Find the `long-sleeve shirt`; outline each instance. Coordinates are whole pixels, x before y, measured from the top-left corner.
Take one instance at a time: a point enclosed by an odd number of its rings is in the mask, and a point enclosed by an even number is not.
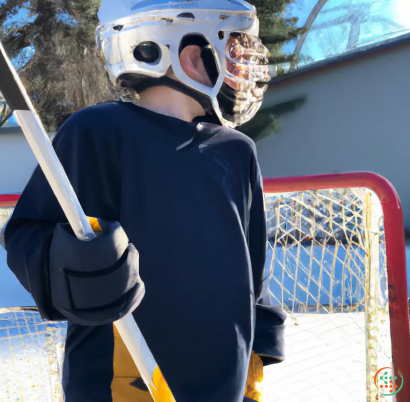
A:
[[[152,112],[129,103],[111,102],[84,109],[72,116],[60,129],[53,143],[56,151],[87,215],[121,223],[130,240],[140,253],[140,275],[145,283],[146,293],[134,316],[178,402],[206,401],[221,402],[242,400],[250,349],[266,357],[265,363],[283,359],[283,312],[275,307],[257,305],[257,300],[263,300],[267,289],[264,273],[266,245],[266,226],[261,175],[257,161],[255,145],[248,137],[234,130],[207,123],[191,123]],[[64,319],[52,305],[48,263],[49,250],[55,226],[66,219],[41,170],[37,168],[23,193],[5,232],[9,266],[26,289],[30,291],[43,317],[49,319]],[[108,349],[108,359],[113,357]],[[84,360],[87,352],[82,350]],[[104,289],[89,289],[94,292]]]

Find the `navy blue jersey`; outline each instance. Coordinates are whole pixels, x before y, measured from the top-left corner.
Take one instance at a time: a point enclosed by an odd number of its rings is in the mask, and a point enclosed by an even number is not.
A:
[[[258,305],[257,300],[263,300],[267,284],[264,280],[266,229],[262,184],[254,142],[237,131],[208,123],[191,123],[152,112],[129,103],[111,102],[84,109],[72,116],[60,129],[53,143],[56,151],[87,215],[121,223],[130,240],[140,253],[140,275],[145,283],[146,293],[134,316],[175,397],[178,402],[235,402],[243,399],[248,361],[251,350],[264,356],[266,363],[282,360],[283,356],[283,312],[275,307]],[[23,285],[31,292],[43,317],[49,319],[65,319],[52,307],[49,281],[48,255],[55,224],[66,219],[41,170],[37,168],[23,193],[5,233],[9,265]],[[84,330],[71,324],[69,344],[66,354],[65,385],[67,402],[111,401],[110,393],[101,394],[103,378],[108,391],[112,374],[113,329]],[[82,389],[83,400],[75,390]],[[90,289],[89,292],[100,292],[104,289]],[[85,366],[77,370],[82,361]]]

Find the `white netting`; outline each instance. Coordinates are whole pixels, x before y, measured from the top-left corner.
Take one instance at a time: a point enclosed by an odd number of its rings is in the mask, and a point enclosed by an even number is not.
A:
[[[0,309],[0,402],[9,402],[15,401],[26,402],[62,402],[61,371],[66,330],[66,325],[62,323],[47,323],[42,320],[36,309]]]
[[[380,401],[382,397],[372,383],[374,372],[385,363],[391,364],[391,347],[388,308],[388,295],[383,220],[380,204],[376,196],[363,189],[343,189],[339,190],[325,190],[286,194],[266,194],[266,206],[268,225],[268,245],[267,270],[270,280],[271,297],[274,303],[282,306],[288,313],[286,341],[286,362],[267,368],[266,389],[266,401]]]

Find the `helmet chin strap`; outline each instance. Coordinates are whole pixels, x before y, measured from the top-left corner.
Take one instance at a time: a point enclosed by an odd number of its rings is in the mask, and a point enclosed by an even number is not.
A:
[[[201,57],[206,71],[211,82],[213,86],[215,86],[217,82],[219,77],[219,73],[215,59],[215,57],[211,49],[207,47],[202,47],[201,52]]]
[[[139,93],[147,89],[152,87],[163,86],[171,88],[192,98],[198,102],[204,109],[207,114],[213,114],[212,102],[208,97],[189,87],[182,83],[171,78],[167,76],[164,76],[159,78],[145,78],[138,83],[134,85],[134,89]]]

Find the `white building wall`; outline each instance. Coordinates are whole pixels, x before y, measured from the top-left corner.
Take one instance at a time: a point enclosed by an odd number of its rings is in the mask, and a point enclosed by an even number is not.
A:
[[[17,128],[11,128],[6,135],[4,129],[0,130],[0,194],[10,194],[22,192],[32,173],[36,165],[36,160],[23,134]],[[7,266],[6,259],[6,251],[0,246],[0,307],[33,306],[34,302],[30,295],[20,284],[14,275]]]
[[[34,170],[36,164],[36,160],[24,136],[21,132],[15,131],[14,133],[4,134],[0,131],[0,194],[4,194],[21,193]]]
[[[297,98],[306,97],[306,101],[299,109],[280,118],[281,131],[257,142],[259,160],[264,177],[292,176],[359,171],[371,171],[386,177],[395,187],[402,201],[406,229],[410,231],[410,56],[410,44],[368,56],[364,58],[354,58],[348,62],[291,78],[270,86],[265,99],[264,108]]]

